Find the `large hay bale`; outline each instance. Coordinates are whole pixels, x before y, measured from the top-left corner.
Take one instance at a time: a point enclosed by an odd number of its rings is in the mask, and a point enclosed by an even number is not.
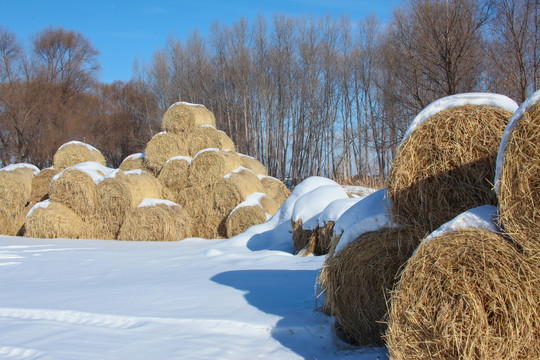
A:
[[[207,149],[198,153],[194,158],[190,166],[188,178],[190,186],[198,186],[200,187],[218,181],[230,172],[236,169],[240,166],[239,156],[235,153],[230,151],[220,151],[217,149]]]
[[[175,194],[188,187],[189,183],[188,181],[189,167],[192,161],[192,158],[183,156],[178,156],[170,159],[165,163],[158,174],[157,178],[166,190],[166,197],[171,198],[170,200],[174,201],[171,197],[175,196],[169,193]]]
[[[165,131],[178,134],[191,131],[200,126],[205,125],[210,125],[214,127],[216,126],[214,114],[203,105],[196,104],[192,104],[185,102],[177,102],[169,107],[165,113],[162,120],[162,129]]]
[[[289,197],[291,193],[285,184],[278,179],[273,177],[269,176],[260,175],[259,178],[263,187],[263,192],[273,199],[281,206],[285,200]]]
[[[398,360],[437,359],[540,359],[540,269],[537,262],[532,262],[511,243],[500,235],[487,230],[469,229],[452,232],[423,243],[410,259],[392,296],[386,339],[391,358]]]
[[[253,157],[239,153],[240,158],[242,166],[249,169],[255,173],[255,174],[265,176],[267,175],[267,171],[263,164],[258,160]]]
[[[231,211],[227,218],[225,223],[226,231],[226,236],[229,238],[242,233],[252,226],[264,223],[272,216],[267,210],[268,205],[273,208],[269,211],[277,211],[277,209],[274,210],[275,202],[264,193],[253,193],[246,198],[246,200],[241,203]]]
[[[192,225],[192,237],[211,238],[217,237],[217,230],[209,232],[206,222],[206,218],[213,208],[212,198],[213,198],[209,192],[208,186],[204,187],[189,187],[173,194],[172,201],[177,203],[182,206],[184,210],[191,219]]]
[[[0,172],[9,172],[15,176],[19,182],[23,185],[24,189],[24,199],[25,203],[30,202],[31,198],[32,188],[32,182],[35,175],[39,173],[39,168],[33,165],[25,163],[20,163],[16,164],[12,164],[0,169]]]
[[[223,131],[217,130],[214,126],[205,125],[197,128],[193,131],[189,133],[188,146],[190,155],[194,156],[202,150],[209,148],[217,148],[222,151],[227,150],[235,151],[235,146],[232,140]]]
[[[171,132],[161,132],[152,137],[145,147],[144,166],[154,174],[158,174],[163,165],[165,164],[168,159],[178,156],[190,156],[189,151],[184,137],[182,137]]]
[[[25,225],[25,236],[29,237],[44,238],[63,238],[72,239],[87,238],[88,232],[87,226],[80,217],[67,207],[59,203],[47,200],[42,202],[35,204],[27,215]]]
[[[224,176],[223,178],[233,182],[237,184],[241,190],[243,195],[245,199],[250,195],[262,191],[262,185],[257,175],[252,171],[246,168],[242,167],[238,167]]]
[[[436,101],[419,114],[418,118],[425,118],[424,114],[432,115],[419,125],[416,119],[411,126],[409,133],[400,146],[387,180],[388,194],[393,204],[392,213],[403,225],[418,227],[430,232],[467,209],[486,204],[496,204],[496,197],[491,188],[495,170],[495,160],[504,129],[512,113],[500,107],[485,105],[471,105],[455,106],[433,114],[432,107],[439,108]],[[441,101],[449,99],[444,97]]]
[[[144,158],[145,160],[145,153],[136,153],[128,156],[123,160],[119,167],[120,170],[125,171],[135,170],[139,169],[143,170],[148,171],[148,170],[145,165]]]
[[[0,171],[0,210],[4,211],[9,217],[13,218],[24,209],[27,203],[25,188],[24,184],[19,179],[16,174],[10,171]]]
[[[497,177],[495,181],[499,201],[500,219],[505,231],[531,255],[540,255],[540,105],[540,91],[537,91],[522,104],[509,122],[500,147],[497,162]]]
[[[42,170],[33,178],[32,183],[32,188],[30,201],[35,204],[36,203],[48,199],[49,187],[53,177],[58,174],[58,170],[51,167]]]
[[[91,145],[78,141],[72,141],[62,145],[56,152],[53,157],[53,167],[59,171],[61,171],[67,168],[83,162],[96,162],[104,166],[107,164],[104,157],[100,151]]]
[[[387,312],[387,300],[394,285],[401,266],[409,259],[420,239],[417,234],[407,229],[394,229],[386,228],[381,230],[364,234],[333,256],[328,257],[322,268],[317,280],[320,295],[324,296],[324,306],[330,313],[335,315],[337,323],[335,328],[340,336],[347,342],[357,345],[383,345],[382,336],[386,329],[386,325],[383,321]]]
[[[191,221],[189,217],[181,206],[168,200],[154,199],[145,198],[140,205],[128,213],[121,227],[118,237],[119,240],[142,241],[178,241],[191,236]]]

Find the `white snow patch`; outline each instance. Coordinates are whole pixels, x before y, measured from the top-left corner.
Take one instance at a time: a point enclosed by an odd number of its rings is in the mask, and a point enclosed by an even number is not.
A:
[[[68,142],[59,147],[58,150],[59,150],[66,146],[72,145],[83,146],[87,148],[93,153],[95,152],[100,153],[98,149],[93,146],[83,142],[79,141],[72,141]]]
[[[168,110],[175,106],[179,105],[194,106],[200,107],[198,106],[205,106],[201,104],[188,103],[190,102],[179,101],[171,105],[168,109]]]
[[[123,160],[133,160],[146,157],[144,152],[139,152],[141,153],[135,153],[128,156]]]
[[[4,167],[0,169],[0,171],[12,171],[17,169],[26,168],[33,170],[33,172],[34,176],[38,174],[40,171],[40,169],[34,165],[26,163],[17,163],[15,164],[11,164]]]
[[[242,166],[239,166],[239,167],[233,170],[225,175],[224,178],[229,178],[235,173],[240,173],[242,171],[248,171],[254,173],[252,174],[256,174],[251,170]]]
[[[366,197],[362,196],[363,197],[344,198],[332,201],[320,214],[318,218],[318,226],[323,227],[327,222],[331,221],[335,222],[351,207]]]
[[[132,170],[124,171],[124,174],[129,176],[130,175],[141,175],[148,172],[145,171],[140,169],[134,169]]]
[[[262,203],[261,205],[262,198],[267,197],[267,195],[263,193],[257,192],[256,193],[250,194],[243,202],[238,205],[232,210],[230,214],[232,214],[238,209],[243,207],[258,206],[262,208],[263,208]]]
[[[342,187],[344,188],[347,193],[352,195],[354,197],[359,197],[366,196],[373,193],[377,191],[377,189],[361,186],[343,185]]]
[[[185,156],[176,156],[171,158],[166,161],[165,165],[171,161],[181,160],[186,161],[190,165],[193,159],[193,158]]]
[[[102,181],[108,176],[113,174],[117,169],[108,168],[96,162],[83,162],[67,168],[54,176],[51,181],[51,183],[57,180],[61,177],[64,172],[70,170],[78,170],[84,172],[89,176],[90,176],[95,183],[98,184]]]
[[[169,207],[180,206],[176,203],[168,200],[151,198],[144,198],[138,206],[139,208],[142,207],[155,206],[160,204],[165,205]]]
[[[207,148],[202,150],[201,150],[193,157],[193,161],[194,160],[201,154],[205,152],[220,152],[219,148]]]
[[[202,124],[204,125],[200,125],[200,127],[204,127],[211,128],[215,130],[217,130],[215,126],[207,124]]]
[[[26,219],[29,219],[28,218],[34,210],[41,208],[46,208],[50,205],[51,201],[49,200],[44,200],[33,205],[31,209],[29,211],[26,216]]]

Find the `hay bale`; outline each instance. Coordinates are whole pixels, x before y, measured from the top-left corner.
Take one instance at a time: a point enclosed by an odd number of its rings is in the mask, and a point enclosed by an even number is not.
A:
[[[10,234],[12,227],[12,217],[7,214],[3,209],[0,209],[0,234],[3,235],[10,235]]]
[[[279,206],[289,197],[291,193],[285,184],[278,179],[273,177],[269,176],[260,175],[259,178],[263,187],[263,192],[276,201]]]
[[[239,157],[236,153],[228,151],[220,151],[217,149],[207,149],[198,153],[194,158],[190,166],[188,178],[190,186],[196,186],[200,187],[218,181],[230,172],[238,168],[240,165]]]
[[[18,214],[13,220],[11,224],[11,231],[9,235],[18,236],[24,236],[25,234],[25,227],[26,217],[29,212],[33,206],[34,204],[31,203],[24,208],[23,211]]]
[[[189,183],[188,181],[189,167],[192,161],[192,158],[183,156],[178,156],[170,159],[165,163],[158,174],[157,178],[166,190],[167,193],[177,193],[188,187]],[[171,198],[175,195],[166,195],[170,200],[175,201]]]
[[[213,231],[208,231],[208,227],[206,221],[207,216],[213,206],[208,187],[189,187],[182,190],[177,193],[173,193],[172,200],[182,206],[184,210],[191,219],[192,225],[192,237],[211,238],[217,237],[217,230]]]
[[[262,185],[259,179],[256,174],[252,171],[246,168],[240,166],[227,174],[223,178],[238,184],[242,192],[244,199],[246,199],[250,195],[254,193],[262,192]]]
[[[19,213],[23,210],[27,203],[25,188],[24,184],[20,181],[18,176],[14,173],[10,171],[0,171],[0,210],[4,211],[10,218],[14,218]]]
[[[333,256],[328,257],[323,266],[317,280],[319,295],[324,297],[324,306],[328,312],[336,316],[336,329],[338,334],[343,340],[356,345],[383,345],[382,336],[386,329],[386,325],[383,321],[387,310],[387,300],[394,285],[401,266],[408,260],[421,238],[415,233],[407,229],[396,229],[386,228],[373,232],[365,233]]]
[[[264,166],[261,162],[253,157],[239,153],[240,158],[242,166],[249,169],[258,175],[266,176],[267,174],[266,168]]]
[[[145,157],[145,153],[136,153],[128,156],[123,160],[119,167],[120,170],[125,171],[135,170],[140,169],[140,170],[149,171],[145,166],[145,162],[144,161]]]
[[[214,114],[203,105],[196,104],[192,104],[185,102],[177,102],[169,107],[165,113],[162,120],[162,130],[176,134],[180,134],[191,131],[203,125],[209,125],[214,127],[216,126]]]
[[[32,187],[32,181],[35,175],[39,173],[39,168],[33,165],[25,163],[20,163],[16,164],[12,164],[0,169],[1,172],[9,172],[13,174],[24,187],[24,197],[25,203],[29,203],[31,199]]]
[[[56,152],[53,157],[53,167],[59,171],[61,171],[67,168],[83,162],[96,162],[104,166],[107,164],[104,157],[98,149],[88,144],[78,141],[72,141],[62,145]]]
[[[500,220],[506,233],[523,247],[529,255],[540,255],[540,120],[540,91],[537,91],[522,104],[510,121],[505,131],[504,138],[500,147],[497,162],[497,176],[495,182],[498,195],[500,215]]]
[[[178,156],[190,156],[189,151],[184,137],[179,136],[171,132],[161,132],[152,137],[145,147],[144,166],[154,174],[158,174],[163,165],[165,164],[168,159]]]
[[[467,209],[486,204],[496,204],[496,197],[491,188],[495,170],[495,159],[504,129],[512,113],[499,107],[484,105],[465,105],[452,107],[433,114],[417,127],[416,118],[411,127],[415,129],[404,140],[399,148],[387,180],[388,194],[393,204],[392,213],[403,225],[418,227],[430,232]],[[433,103],[418,116],[430,109]]]
[[[50,199],[42,202],[35,204],[27,215],[25,223],[25,236],[39,238],[61,238],[74,239],[87,238],[88,232],[87,226],[80,217],[67,207],[59,203],[53,202]]]
[[[521,253],[514,245],[498,234],[485,230],[468,229],[453,232],[423,243],[410,259],[392,296],[386,339],[391,358],[396,360],[439,359],[540,359],[540,269],[537,263],[533,262]]]
[[[241,203],[231,211],[227,218],[225,223],[226,231],[226,236],[229,238],[242,233],[252,226],[266,222],[271,216],[267,209],[271,207],[270,211],[277,211],[277,209],[274,210],[275,202],[265,194],[261,193],[253,193],[246,198],[246,200]]]
[[[118,237],[119,240],[144,241],[178,241],[191,236],[191,220],[180,205],[167,200],[155,199],[146,198],[134,209],[128,213],[121,227]]]
[[[217,130],[215,127],[207,125],[203,125],[190,132],[188,142],[189,153],[194,156],[202,150],[209,148],[217,148],[223,151],[228,150],[235,151],[235,146],[232,140],[222,131]]]
[[[58,174],[58,170],[51,168],[47,168],[42,170],[33,178],[32,183],[32,188],[30,200],[34,204],[41,201],[48,199],[49,187],[53,177]]]

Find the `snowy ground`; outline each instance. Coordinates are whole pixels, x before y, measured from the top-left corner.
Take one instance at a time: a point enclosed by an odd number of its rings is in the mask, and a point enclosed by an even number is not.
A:
[[[315,280],[325,257],[294,257],[289,220],[294,198],[270,220],[230,240],[189,239],[175,243],[56,239],[50,240],[0,236],[0,279],[3,290],[0,294],[0,359],[316,359],[386,359],[385,349],[359,349],[343,343],[332,334],[332,319],[315,310]]]

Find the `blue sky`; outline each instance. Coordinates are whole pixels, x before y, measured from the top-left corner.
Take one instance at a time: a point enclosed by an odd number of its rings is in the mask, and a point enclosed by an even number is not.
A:
[[[86,1],[73,0],[69,1],[51,0],[0,0],[0,25],[15,33],[20,41],[28,44],[32,35],[49,26],[59,26],[82,33],[100,52],[99,61],[102,67],[99,80],[108,83],[118,80],[128,81],[132,74],[132,67],[135,56],[141,61],[150,61],[153,51],[164,46],[168,34],[184,39],[196,28],[205,36],[215,18],[223,23],[230,24],[241,16],[252,19],[260,12],[268,18],[275,13],[284,13],[288,15],[317,15],[329,13],[336,17],[343,13],[349,14],[354,22],[373,12],[382,22],[391,19],[392,9],[399,5],[400,0],[276,0],[266,1],[233,0],[229,1],[209,0],[176,1],[170,0],[144,1],[140,0],[122,1],[106,1],[102,0]]]

